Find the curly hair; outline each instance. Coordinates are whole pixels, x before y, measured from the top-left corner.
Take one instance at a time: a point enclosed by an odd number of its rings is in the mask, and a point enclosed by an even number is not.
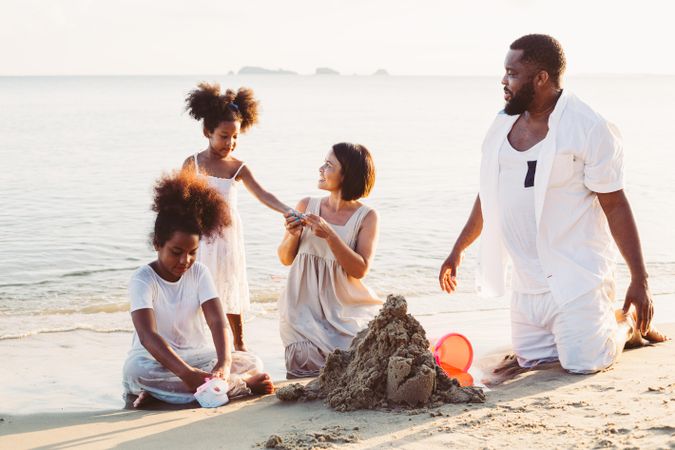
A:
[[[255,97],[252,89],[243,87],[236,91],[228,89],[222,95],[220,84],[199,83],[198,88],[189,92],[185,99],[187,112],[196,120],[203,120],[204,126],[209,132],[213,132],[216,127],[223,121],[238,121],[241,125],[241,131],[244,132],[258,122],[259,112],[259,102]]]
[[[530,34],[521,37],[514,41],[510,46],[510,50],[523,50],[522,61],[536,66],[537,70],[545,70],[549,75],[551,80],[556,87],[560,87],[560,80],[566,69],[566,58],[560,42],[548,35],[540,34]]]
[[[154,188],[154,197],[151,209],[157,213],[153,232],[151,236],[152,242],[155,247],[161,247],[171,238],[174,232],[180,231],[208,238],[220,235],[225,227],[231,223],[229,208],[218,191],[208,185],[206,180],[189,171],[175,171],[169,174],[164,175],[156,181]]]
[[[344,201],[356,200],[363,197],[367,197],[373,188],[375,180],[375,168],[373,160],[367,148],[359,144],[345,143],[339,143],[332,146],[333,153],[342,166],[343,181],[341,191],[341,196]]]

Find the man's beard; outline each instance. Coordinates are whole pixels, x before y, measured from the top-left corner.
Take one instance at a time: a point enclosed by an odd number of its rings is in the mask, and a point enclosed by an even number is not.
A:
[[[535,94],[534,89],[534,79],[532,79],[522,87],[505,105],[504,112],[509,115],[519,115],[526,111],[532,102]]]

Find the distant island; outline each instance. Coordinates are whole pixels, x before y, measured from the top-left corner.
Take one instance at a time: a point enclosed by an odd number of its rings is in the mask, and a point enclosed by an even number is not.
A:
[[[298,75],[298,73],[292,71],[281,69],[276,70],[253,66],[244,66],[238,71],[238,75],[264,74],[265,75]]]
[[[320,67],[316,69],[315,74],[316,75],[339,75],[341,74],[337,71],[333,69],[325,67]]]
[[[379,69],[374,73],[373,74],[374,76],[389,75],[389,73],[384,69]]]

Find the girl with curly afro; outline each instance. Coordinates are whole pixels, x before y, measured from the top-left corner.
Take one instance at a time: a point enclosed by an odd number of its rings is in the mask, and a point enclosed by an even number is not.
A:
[[[212,275],[234,337],[234,350],[245,351],[242,316],[250,307],[242,224],[237,209],[237,188],[240,181],[261,203],[282,214],[289,212],[291,208],[277,199],[274,195],[262,188],[255,178],[249,166],[234,156],[240,134],[245,132],[258,122],[258,102],[251,89],[241,88],[236,92],[229,89],[222,93],[219,85],[202,83],[186,97],[186,109],[194,119],[202,121],[204,135],[208,140],[206,149],[189,156],[183,164],[183,168],[205,177],[210,185],[219,191],[229,206],[232,224],[220,237],[202,244],[197,259],[208,267]]]
[[[274,387],[268,374],[262,372],[262,363],[258,357],[248,352],[231,352],[224,314],[209,270],[196,260],[201,238],[209,239],[220,235],[231,222],[229,211],[220,194],[203,179],[188,172],[178,172],[160,178],[155,185],[152,209],[157,213],[152,238],[153,245],[157,252],[157,259],[135,271],[129,285],[130,309],[135,331],[131,348],[124,366],[123,381],[126,393],[138,396],[133,406],[138,406],[151,396],[169,403],[182,404],[194,401],[194,391],[210,377],[219,377],[228,381],[230,398],[255,393],[272,393]],[[202,312],[211,335],[209,340],[201,318]]]

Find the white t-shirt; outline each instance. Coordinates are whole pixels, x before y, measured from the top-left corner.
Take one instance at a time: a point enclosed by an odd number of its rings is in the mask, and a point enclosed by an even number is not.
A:
[[[158,332],[172,348],[179,350],[201,348],[208,346],[208,342],[201,309],[201,305],[205,302],[218,297],[212,278],[207,267],[196,261],[177,282],[169,282],[160,277],[149,265],[145,265],[136,270],[132,276],[128,289],[130,301],[130,312],[148,308],[154,310]],[[143,349],[137,334],[134,333],[132,350]]]
[[[537,248],[539,260],[554,298],[561,306],[613,280],[613,270],[616,251],[607,220],[595,193],[608,193],[623,189],[623,147],[620,134],[616,128],[574,95],[564,90],[548,120],[549,132],[540,147],[535,175],[534,196],[535,217],[537,224]],[[482,149],[480,197],[483,220],[478,286],[483,296],[505,295],[505,269],[508,257],[501,226],[499,199],[499,149],[518,117],[499,113],[485,138]]]
[[[503,142],[499,154],[499,202],[501,225],[505,246],[513,263],[513,279],[512,288],[515,292],[531,294],[545,293],[550,290],[540,262],[537,250],[537,228],[535,216],[534,191],[534,178],[536,171],[536,165],[541,143],[537,144],[526,151],[519,151],[513,148],[507,137]]]

